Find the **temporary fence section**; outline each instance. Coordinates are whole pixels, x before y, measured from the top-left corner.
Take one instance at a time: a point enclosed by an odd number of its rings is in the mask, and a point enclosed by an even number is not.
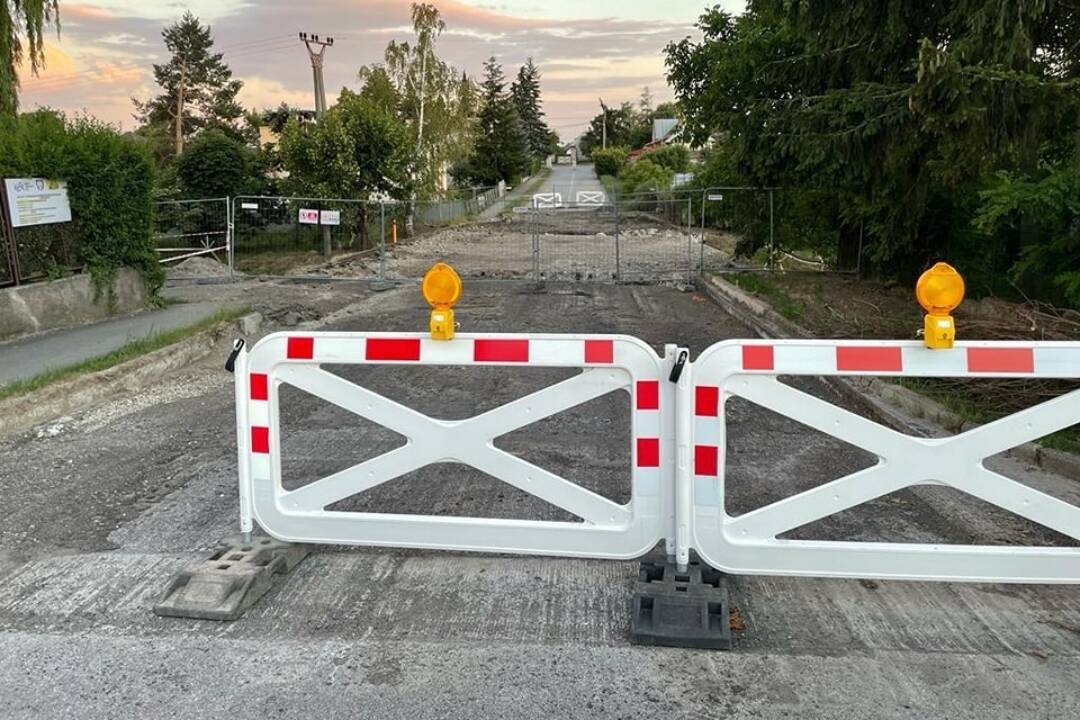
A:
[[[1080,507],[986,468],[988,457],[1080,422],[1080,390],[949,438],[923,438],[897,432],[780,381],[782,376],[846,376],[1009,378],[1077,378],[1080,374],[1080,343],[959,343],[951,350],[931,350],[916,342],[730,340],[712,346],[690,363],[687,350],[668,345],[662,358],[642,341],[626,336],[542,335],[460,335],[450,341],[436,341],[423,334],[343,333],[271,334],[236,359],[241,530],[250,534],[254,521],[277,539],[301,542],[377,545],[627,559],[645,554],[661,541],[680,569],[688,568],[692,549],[711,566],[728,573],[999,582],[1080,582],[1080,547],[802,540],[783,537],[788,531],[916,484],[948,487],[1061,534],[1072,542],[1080,541]],[[730,514],[727,503],[727,402],[738,397],[876,455],[874,466],[742,514]],[[493,439],[615,390],[628,392],[632,402],[631,439],[626,449],[632,476],[631,501],[620,505],[496,447]],[[581,374],[464,421],[433,419],[319,367],[346,364],[580,368]],[[332,503],[398,478],[417,468],[446,460],[470,466],[581,518],[582,522],[492,519],[474,517],[341,512],[327,509]],[[292,386],[407,437],[405,446],[295,489],[283,488],[281,464],[281,387]]]
[[[533,206],[526,216],[536,253],[537,280],[560,280],[622,282],[691,282],[695,273],[697,239],[690,199],[669,193],[645,193],[609,196],[602,192],[578,192],[574,202],[565,202],[555,194],[538,195],[533,197]]]
[[[223,263],[229,262],[231,248],[229,215],[230,211],[230,202],[228,198],[165,201],[155,203],[153,235],[162,264],[175,263],[191,257],[207,255]]]
[[[360,257],[377,258],[383,232],[383,215],[380,204],[348,199],[248,196],[234,198],[232,202],[233,254],[235,269],[245,272],[268,274],[283,274],[319,264],[334,255],[351,254]],[[371,272],[375,272],[377,262],[371,261]]]
[[[449,261],[463,277],[494,279],[531,279],[535,277],[535,254],[532,239],[522,221],[493,223],[471,222],[486,217],[499,210],[505,190],[495,187],[481,192],[477,191],[474,197],[430,203],[387,203],[384,207],[387,219],[385,276],[391,279],[418,279],[437,261]]]
[[[670,532],[670,509],[662,489],[670,486],[671,388],[663,380],[675,359],[662,359],[643,341],[624,336],[518,335],[459,335],[451,341],[436,341],[423,334],[346,333],[278,334],[269,336],[236,358],[242,532],[251,533],[254,521],[273,536],[294,542],[355,544],[631,559],[644,553]],[[620,504],[494,446],[494,439],[615,391],[626,391],[632,401],[630,502]],[[479,366],[581,368],[580,374],[469,419],[452,421],[429,417],[319,367],[325,365]],[[581,523],[433,515],[409,515],[331,510],[327,507],[425,466],[450,461],[464,464],[581,518]],[[406,445],[293,490],[285,490],[282,479],[281,386],[290,385],[406,437]]]

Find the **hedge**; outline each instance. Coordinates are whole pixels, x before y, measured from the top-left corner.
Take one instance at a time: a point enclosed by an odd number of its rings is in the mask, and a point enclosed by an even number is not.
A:
[[[0,177],[41,177],[66,181],[73,220],[70,228],[76,239],[79,262],[90,272],[99,290],[110,290],[115,272],[119,267],[132,267],[142,272],[152,297],[160,288],[165,278],[159,264],[152,234],[154,173],[151,158],[142,144],[99,121],[85,117],[69,118],[50,109],[15,116],[0,117]]]

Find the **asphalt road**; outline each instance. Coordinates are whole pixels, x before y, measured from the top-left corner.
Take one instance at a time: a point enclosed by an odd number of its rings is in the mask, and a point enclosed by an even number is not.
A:
[[[556,193],[560,194],[564,203],[569,204],[576,202],[577,193],[584,191],[603,192],[604,188],[596,176],[593,165],[554,165],[550,177],[537,192]]]
[[[202,556],[236,527],[235,452],[231,378],[214,366],[186,371],[139,395],[75,416],[61,430],[0,439],[0,718],[89,717],[655,718],[1076,718],[1080,712],[1080,602],[1076,589],[747,577],[734,579],[734,600],[747,624],[732,653],[635,647],[628,641],[629,607],[637,563],[322,547],[242,620],[226,624],[155,617],[150,610],[173,571]],[[690,346],[694,355],[716,340],[747,335],[748,331],[702,298],[660,287],[470,282],[457,317],[467,331],[628,333],[657,346],[674,340]],[[729,450],[734,507],[741,511],[870,464],[866,454],[744,403],[733,408]],[[799,531],[807,536],[872,540],[899,537],[947,542],[1057,542],[1061,539],[953,499],[919,493],[900,493]],[[625,497],[626,399],[606,397],[502,439],[502,446],[612,497]],[[560,378],[558,372],[484,369],[475,372],[388,368],[335,370],[422,411],[462,418]],[[345,502],[349,508],[509,517],[558,517],[557,512],[526,495],[455,465],[427,469]],[[297,391],[283,402],[284,471],[289,483],[301,483],[393,446],[395,437]],[[351,287],[359,306],[338,329],[401,330],[423,328],[427,311],[414,286],[371,296]],[[1019,478],[1075,500],[1074,485],[1005,460],[996,465]],[[820,396],[829,391],[811,382],[802,387]]]
[[[222,306],[212,302],[173,305],[159,310],[149,310],[88,325],[41,334],[0,344],[0,385],[30,378],[47,370],[76,364],[111,352],[134,340],[146,338],[195,323],[213,315]]]

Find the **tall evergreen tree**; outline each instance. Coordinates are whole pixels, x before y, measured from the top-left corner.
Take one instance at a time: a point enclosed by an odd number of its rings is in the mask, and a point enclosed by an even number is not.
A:
[[[540,162],[552,152],[551,141],[551,132],[544,120],[544,114],[541,106],[540,73],[531,56],[520,69],[516,80],[511,87],[511,95],[525,136],[530,158]]]
[[[494,56],[485,62],[485,77],[481,86],[482,106],[478,122],[478,137],[474,153],[459,174],[472,182],[483,185],[493,185],[501,181],[516,182],[527,169],[528,161],[527,139],[521,125],[513,98],[506,90],[505,79],[502,68]]]
[[[214,42],[210,26],[202,26],[193,14],[186,12],[180,20],[165,28],[162,33],[165,44],[172,56],[167,63],[153,66],[155,79],[162,90],[161,94],[145,102],[134,100],[137,110],[137,117],[144,123],[168,123],[172,130],[174,150],[177,156],[182,153],[185,141],[202,128],[214,125],[235,131],[234,124],[243,114],[243,110],[236,101],[236,96],[242,86],[242,81],[232,79],[232,72],[223,60],[223,54],[212,52]]]
[[[17,70],[25,58],[29,61],[31,70],[35,75],[44,64],[44,54],[43,31],[46,26],[53,22],[59,28],[58,0],[0,0],[0,115],[14,115],[18,107],[17,91],[19,86]],[[26,52],[20,37],[21,33],[26,35]]]
[[[881,270],[909,280],[927,264],[945,255],[966,266],[968,279],[990,290],[1017,261],[1041,247],[1032,216],[1008,211],[1014,232],[992,238],[975,232],[971,217],[1004,173],[1037,183],[1045,166],[1066,161],[1074,173],[1080,153],[1080,20],[1074,2],[1059,0],[964,0],[946,3],[898,0],[882,3],[854,3],[835,0],[750,0],[744,15],[734,17],[717,8],[706,12],[698,23],[704,39],[673,42],[667,49],[668,77],[684,112],[686,133],[697,142],[716,140],[717,171],[709,180],[726,184],[781,185],[792,189],[791,198],[814,210],[819,215],[802,217],[791,224],[801,230],[819,224],[832,227],[841,262],[862,253]],[[1080,280],[1080,246],[1074,244],[1074,267]],[[1066,226],[1057,218],[1045,226]],[[1036,189],[1017,185],[1018,193]]]

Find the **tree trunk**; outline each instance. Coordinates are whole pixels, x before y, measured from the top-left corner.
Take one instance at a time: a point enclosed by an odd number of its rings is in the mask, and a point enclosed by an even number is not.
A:
[[[186,74],[186,62],[181,63],[181,70],[180,79],[177,91],[177,102],[174,131],[175,135],[175,153],[177,157],[182,154],[184,148],[183,125],[185,98]]]
[[[863,248],[863,236],[861,224],[843,224],[839,230],[836,263],[837,270],[844,271],[860,271],[865,272],[866,268],[862,264],[860,258]]]

